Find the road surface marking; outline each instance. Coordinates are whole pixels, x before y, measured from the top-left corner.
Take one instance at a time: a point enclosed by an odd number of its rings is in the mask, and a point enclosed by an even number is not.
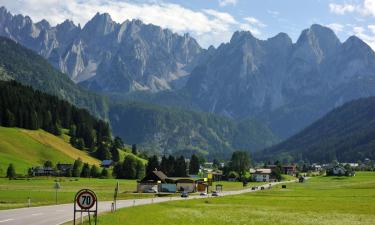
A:
[[[6,222],[14,220],[15,219],[8,219],[0,221],[0,223]]]
[[[32,216],[36,216],[43,215],[43,213],[34,213],[36,214],[31,214]]]

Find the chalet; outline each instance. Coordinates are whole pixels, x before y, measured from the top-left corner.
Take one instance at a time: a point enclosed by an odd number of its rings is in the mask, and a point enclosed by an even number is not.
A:
[[[252,180],[258,182],[269,182],[271,177],[271,173],[272,173],[271,169],[267,168],[263,168],[265,169],[256,169],[254,173],[252,175]]]
[[[150,190],[160,191],[158,183],[159,184],[174,183],[169,181],[171,180],[161,171],[155,170],[145,176],[142,180],[138,182],[137,187],[137,192],[144,192]]]
[[[56,175],[56,172],[54,168],[48,167],[34,167],[36,168],[31,168],[31,172],[33,176],[52,176]]]
[[[177,191],[182,192],[182,191],[191,192],[195,192],[196,188],[196,184],[194,180],[192,179],[186,178],[183,178],[175,180],[176,187]]]
[[[104,168],[109,168],[113,166],[115,165],[113,164],[115,164],[113,160],[104,160],[102,161],[100,166]]]
[[[69,173],[68,172],[72,170],[73,166],[72,164],[66,164],[58,163],[56,166],[58,173],[61,176],[65,176]]]
[[[297,170],[296,165],[283,165],[285,166],[281,166],[281,171],[284,175],[285,174],[292,176],[296,176],[297,172]],[[277,165],[267,165],[267,168],[271,169],[273,172],[277,167]]]

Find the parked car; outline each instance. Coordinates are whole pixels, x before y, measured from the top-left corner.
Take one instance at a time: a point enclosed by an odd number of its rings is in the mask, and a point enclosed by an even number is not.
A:
[[[257,190],[259,188],[256,186],[254,186],[250,189],[253,190]]]
[[[206,192],[202,192],[201,191],[200,196],[207,196],[207,193]]]
[[[216,197],[220,195],[219,194],[217,191],[212,191],[212,194],[211,195]]]
[[[189,193],[185,191],[184,190],[181,194],[182,199],[183,198],[185,198],[189,197]]]
[[[151,188],[144,191],[146,193],[156,193],[158,192],[154,189]]]
[[[261,190],[265,190],[265,187],[263,186],[262,185]]]

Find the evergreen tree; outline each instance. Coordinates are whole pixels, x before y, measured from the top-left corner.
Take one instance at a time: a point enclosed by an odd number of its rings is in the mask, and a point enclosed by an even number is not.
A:
[[[100,176],[103,178],[108,178],[109,177],[109,173],[107,169],[105,168],[103,168]]]
[[[83,138],[79,138],[76,140],[76,144],[77,145],[73,146],[80,150],[83,150],[85,145]]]
[[[118,162],[120,159],[119,151],[115,144],[113,144],[111,148],[111,151],[112,159],[114,162]]]
[[[168,162],[168,158],[165,157],[167,156],[163,156],[160,164],[160,170],[168,176],[169,176],[169,172],[168,169],[169,167]]]
[[[160,168],[158,159],[156,155],[153,156],[148,158],[148,163],[146,169],[146,173],[148,174],[155,170],[155,169],[159,170]]]
[[[120,179],[124,178],[125,174],[124,176],[123,170],[122,163],[118,162],[114,165],[113,171],[112,173],[114,174],[112,175],[118,179]]]
[[[230,165],[231,170],[232,170],[238,173],[241,178],[244,176],[245,172],[249,170],[250,166],[250,159],[247,152],[241,151],[235,151],[237,152],[233,152],[232,155]]]
[[[124,144],[121,138],[117,136],[116,136],[113,142],[114,142],[113,145],[118,149],[122,149],[124,148]]]
[[[185,177],[187,176],[186,169],[187,171],[186,161],[185,163],[185,158],[182,156],[180,156],[176,161],[175,163],[174,176],[179,177]]]
[[[220,168],[220,162],[215,158],[213,161],[213,167],[217,169]]]
[[[30,113],[30,124],[27,128],[32,130],[36,130],[39,129],[38,116],[36,112],[37,111],[34,111]]]
[[[96,157],[101,160],[106,160],[111,159],[112,156],[111,155],[110,151],[108,149],[107,145],[102,143],[101,143],[98,148],[96,152]]]
[[[137,159],[132,155],[127,155],[124,160],[122,167],[125,180],[126,179],[135,179],[137,175]]]
[[[90,172],[90,176],[94,178],[100,177],[98,176],[100,175],[98,167],[95,165],[94,164],[91,168]]]
[[[137,145],[136,144],[132,144],[132,154],[137,155],[138,154],[137,149]]]
[[[194,153],[191,157],[190,161],[189,172],[191,174],[195,174],[195,175],[199,173],[200,166],[199,161],[199,159]]]
[[[79,177],[80,175],[82,164],[82,162],[80,158],[76,160],[75,161],[73,165],[72,172],[72,176],[75,177]]]
[[[175,167],[176,161],[175,159],[171,154],[168,158],[167,163],[168,161],[167,166],[167,172],[168,176],[173,176],[175,173]]]
[[[48,160],[46,162],[45,160],[44,167],[47,168],[53,168],[54,166],[52,162]]]
[[[87,178],[90,177],[90,167],[88,163],[84,163],[83,168],[82,166],[82,170],[80,176],[83,177]]]
[[[7,173],[6,177],[10,179],[10,180],[15,178],[16,176],[15,168],[12,163],[10,164],[9,165],[7,169]]]
[[[15,117],[13,113],[9,110],[7,109],[5,113],[4,124],[4,126],[9,127],[14,127],[16,123]]]
[[[141,160],[137,160],[136,167],[136,177],[137,179],[141,179],[145,177],[145,167],[142,161]]]

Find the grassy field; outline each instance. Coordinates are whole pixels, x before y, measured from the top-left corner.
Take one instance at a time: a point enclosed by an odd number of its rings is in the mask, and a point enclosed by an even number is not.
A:
[[[143,194],[133,193],[136,189],[136,180],[99,179],[77,178],[59,178],[37,177],[31,179],[13,180],[9,180],[5,178],[0,178],[0,210],[4,209],[26,207],[28,198],[30,195],[32,201],[32,205],[35,206],[55,204],[55,190],[53,188],[55,181],[59,181],[61,188],[58,192],[58,202],[59,204],[72,202],[75,193],[82,188],[90,188],[96,192],[100,200],[112,200],[114,188],[118,180],[120,183],[120,190],[119,199],[129,199],[136,198],[153,197],[153,194]],[[214,186],[219,183],[223,185],[223,191],[240,190],[244,188],[241,182],[231,182],[223,181],[221,182],[213,183]],[[249,183],[248,188],[254,185],[258,185],[262,183]]]
[[[88,155],[86,152],[78,150],[72,147],[67,141],[68,138],[64,134],[62,137],[58,137],[41,130],[34,131],[16,128],[10,128],[0,127],[0,176],[5,174],[7,166],[11,163],[15,164],[16,173],[22,174],[26,174],[28,168],[43,164],[46,160],[50,160],[57,164],[58,162],[65,163],[72,163],[75,159],[80,158],[85,162],[92,164],[99,164],[98,160]]]
[[[0,209],[27,207],[27,199],[30,195],[32,203],[32,206],[55,204],[55,189],[53,189],[55,182],[55,178],[35,178],[28,180],[9,180],[1,177],[0,182]],[[75,194],[79,190],[83,188],[90,188],[96,192],[99,200],[112,200],[114,190],[117,180],[113,179],[98,179],[80,178],[77,180],[74,178],[61,178],[60,184],[62,188],[58,190],[58,202],[59,204],[72,202]],[[133,193],[136,189],[136,180],[118,180],[120,183],[120,190],[119,199],[141,198],[146,197],[152,197],[148,194],[141,194]]]
[[[327,225],[375,225],[375,173],[359,173],[354,177],[315,177],[302,184],[296,183],[287,184],[287,190],[276,187],[270,190],[234,196],[194,200],[187,200],[142,206],[123,209],[114,214],[106,214],[99,217],[100,224],[104,225],[109,224],[167,225],[177,224],[182,225],[198,224],[207,225],[211,224],[220,225],[248,225],[252,224],[263,225],[277,224],[294,225]]]

